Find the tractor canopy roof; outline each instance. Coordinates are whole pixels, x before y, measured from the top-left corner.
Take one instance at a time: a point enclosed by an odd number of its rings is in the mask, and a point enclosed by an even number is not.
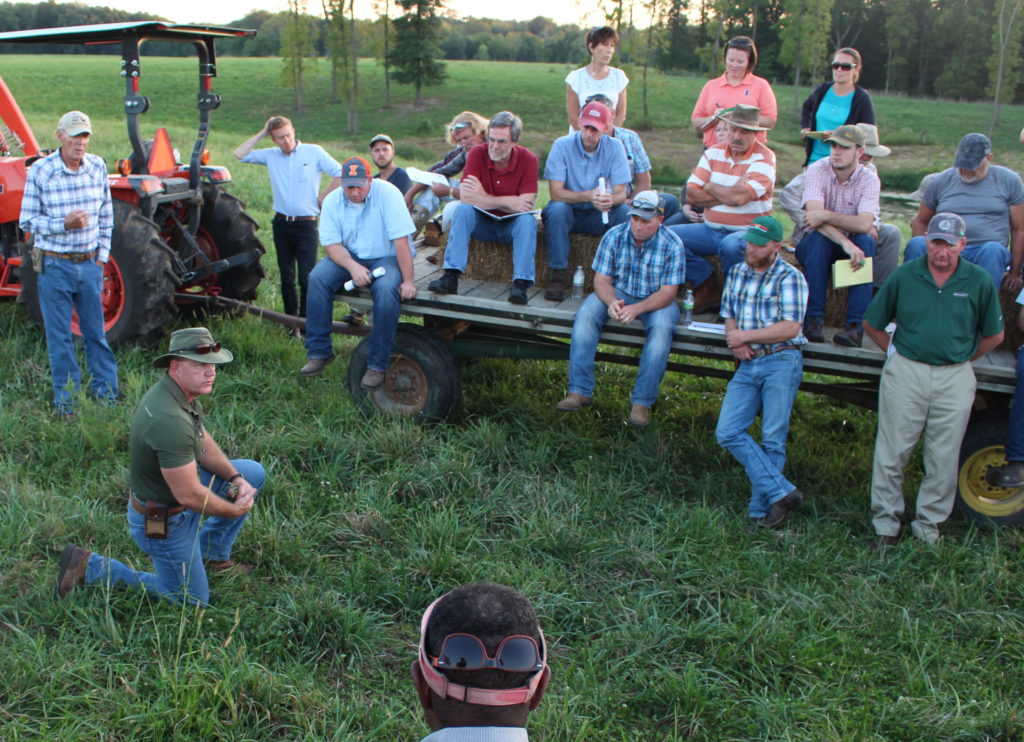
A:
[[[116,43],[130,37],[137,37],[170,41],[188,41],[209,39],[219,37],[239,37],[255,35],[255,30],[213,25],[176,24],[162,21],[136,21],[132,22],[99,24],[27,30],[0,33],[0,42],[11,43],[72,43],[93,44]]]

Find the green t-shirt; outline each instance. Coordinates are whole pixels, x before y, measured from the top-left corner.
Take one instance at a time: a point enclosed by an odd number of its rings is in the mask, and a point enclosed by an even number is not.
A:
[[[951,365],[969,360],[978,348],[980,337],[998,334],[1003,328],[1000,303],[992,279],[985,270],[961,258],[955,271],[942,288],[937,286],[927,265],[927,256],[902,264],[886,281],[869,306],[864,318],[874,328],[883,329],[893,320],[897,325],[893,341],[898,352],[907,358],[932,365]]]
[[[177,383],[166,375],[144,395],[135,412],[131,427],[129,484],[139,500],[177,504],[160,470],[176,468],[201,460],[204,448],[201,405],[198,399],[189,403]]]

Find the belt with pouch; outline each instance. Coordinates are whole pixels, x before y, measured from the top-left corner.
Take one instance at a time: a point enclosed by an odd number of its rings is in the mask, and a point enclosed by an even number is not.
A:
[[[129,501],[133,509],[142,514],[146,515],[146,504],[139,500],[136,496],[134,492],[131,491]],[[166,513],[168,517],[178,514],[186,510],[185,506],[181,505],[172,506],[168,505]]]
[[[779,345],[774,347],[770,346],[754,349],[753,350],[755,359],[774,354],[788,350],[800,350],[800,346],[793,344],[787,344],[783,345]]]
[[[40,251],[46,256],[67,260],[73,263],[80,263],[93,260],[96,254],[96,251],[84,252],[57,252],[44,249]]]

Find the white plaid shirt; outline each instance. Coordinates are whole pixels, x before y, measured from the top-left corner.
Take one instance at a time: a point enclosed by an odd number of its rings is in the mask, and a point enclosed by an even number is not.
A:
[[[100,156],[86,153],[78,171],[71,170],[64,164],[59,150],[33,164],[29,169],[21,206],[20,227],[35,236],[35,247],[59,253],[90,252],[97,249],[97,259],[105,262],[109,257],[113,224],[113,215],[110,191],[105,162]],[[63,223],[67,214],[78,209],[86,211],[89,216],[89,224],[83,229],[66,230]]]

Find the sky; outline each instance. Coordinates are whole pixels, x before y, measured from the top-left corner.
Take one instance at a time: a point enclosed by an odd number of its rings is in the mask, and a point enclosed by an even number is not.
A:
[[[549,17],[559,23],[579,23],[596,24],[602,22],[603,16],[594,0],[510,0],[504,3],[485,3],[478,0],[446,0],[445,7],[460,17],[471,16],[508,20],[529,20],[539,15]],[[182,23],[200,23],[225,24],[244,16],[253,10],[264,9],[273,12],[287,9],[287,0],[221,0],[214,2],[207,0],[177,0],[160,11],[172,21]],[[136,12],[153,12],[154,6],[150,0],[87,0],[91,3]],[[375,17],[372,0],[356,0],[357,17]],[[322,11],[320,0],[307,0],[307,11],[318,16]]]

